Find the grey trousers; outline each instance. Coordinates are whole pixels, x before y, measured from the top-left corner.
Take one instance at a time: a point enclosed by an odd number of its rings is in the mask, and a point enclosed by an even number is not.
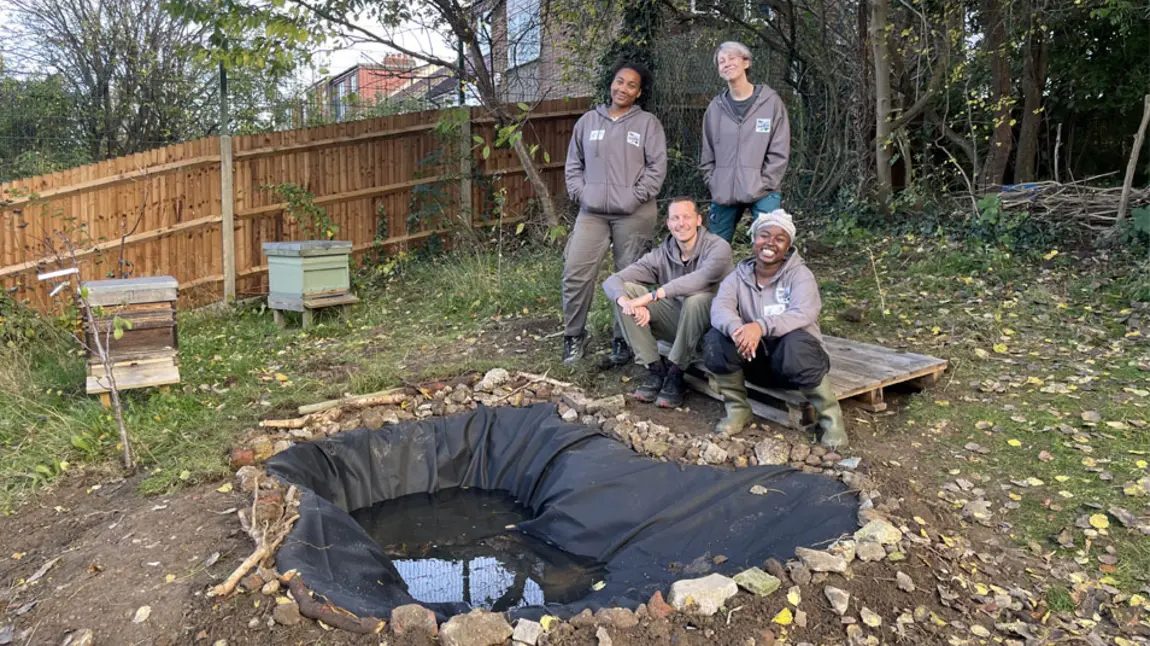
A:
[[[681,368],[686,368],[692,360],[704,335],[710,327],[710,308],[714,295],[708,292],[703,292],[680,299],[667,299],[654,302],[647,306],[651,316],[648,327],[640,327],[632,317],[622,315],[619,306],[615,303],[616,320],[621,322],[627,342],[643,365],[647,366],[659,362],[660,356],[656,340],[663,340],[673,344],[667,359]],[[641,296],[649,291],[651,287],[629,282],[624,285],[626,295],[630,298]]]
[[[653,200],[631,215],[599,215],[580,210],[565,248],[565,262],[562,289],[562,304],[566,337],[584,333],[587,318],[598,283],[598,270],[610,246],[613,250],[615,271],[619,271],[634,262],[649,249],[658,213],[656,205]],[[624,336],[617,315],[614,325],[614,337]]]

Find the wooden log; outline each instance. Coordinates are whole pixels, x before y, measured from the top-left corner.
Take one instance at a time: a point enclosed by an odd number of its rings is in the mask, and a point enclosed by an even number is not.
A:
[[[307,588],[297,571],[292,570],[282,576],[281,580],[288,588],[299,607],[301,616],[320,621],[330,626],[358,634],[378,634],[387,626],[386,621],[373,617],[359,617],[324,600],[320,602]]]
[[[393,405],[402,402],[406,396],[406,388],[402,387],[367,394],[351,396],[298,407],[298,412],[302,415],[308,415],[339,407],[362,407],[378,405]]]

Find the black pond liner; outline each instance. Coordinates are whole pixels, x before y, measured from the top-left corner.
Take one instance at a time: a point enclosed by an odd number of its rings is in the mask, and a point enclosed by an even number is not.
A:
[[[564,423],[551,403],[524,408],[479,408],[467,414],[389,425],[380,430],[360,429],[294,446],[267,461],[268,472],[301,489],[300,518],[277,553],[278,571],[298,570],[308,588],[359,616],[389,617],[393,607],[415,602],[394,565],[348,512],[401,496],[463,486],[507,492],[531,510],[535,517],[518,525],[523,532],[577,555],[606,564],[605,586],[575,602],[521,607],[510,611],[510,617],[572,616],[586,608],[635,607],[679,579],[702,575],[685,573],[681,567],[709,554],[728,558],[712,570],[730,575],[774,557],[786,561],[798,546],[815,546],[855,530],[858,500],[839,480],[778,465],[729,470],[655,461],[586,426]],[[424,603],[441,619],[469,610],[465,605]],[[772,490],[765,497],[748,493],[755,483]]]

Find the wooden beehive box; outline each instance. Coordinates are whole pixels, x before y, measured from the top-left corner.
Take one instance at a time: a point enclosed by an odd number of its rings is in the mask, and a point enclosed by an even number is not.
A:
[[[88,328],[86,341],[89,348],[96,348],[92,334],[99,333],[101,342],[106,343],[113,363],[113,374],[118,390],[163,386],[181,382],[178,367],[178,339],[176,322],[177,280],[168,276],[92,281],[83,282],[89,303],[97,315],[96,330]],[[102,362],[92,349],[88,352],[87,393],[92,394],[101,393],[104,400],[110,389]],[[122,337],[118,339],[108,333],[116,316],[131,323],[131,329],[124,329]]]
[[[350,289],[349,255],[352,250],[352,243],[347,241],[332,241],[311,240],[307,241],[263,243],[263,251],[268,257],[269,292],[268,305],[270,309],[304,312],[306,307],[312,307],[310,302],[345,295]]]

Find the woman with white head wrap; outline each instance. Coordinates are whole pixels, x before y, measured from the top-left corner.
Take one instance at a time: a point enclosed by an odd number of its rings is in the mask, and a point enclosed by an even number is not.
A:
[[[726,405],[727,417],[716,426],[716,432],[729,435],[740,432],[752,418],[744,379],[768,387],[799,390],[806,396],[818,413],[822,445],[833,448],[847,445],[847,437],[841,411],[828,377],[830,366],[817,321],[822,306],[818,286],[814,276],[792,245],[796,232],[792,217],[781,208],[759,216],[752,225],[753,256],[742,261],[722,283],[712,303],[711,318],[712,328],[704,338],[704,362],[714,375]]]

